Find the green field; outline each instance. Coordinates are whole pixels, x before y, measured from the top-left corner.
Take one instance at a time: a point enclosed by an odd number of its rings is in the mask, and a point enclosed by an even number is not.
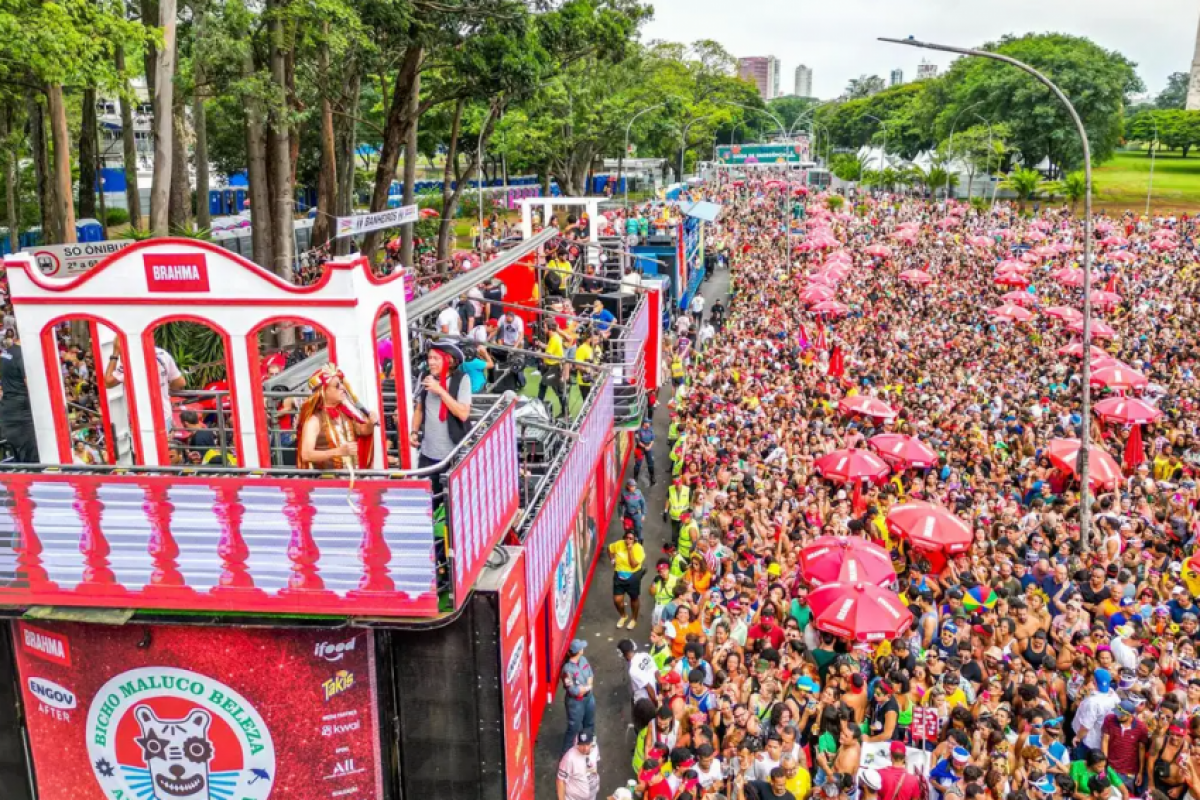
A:
[[[1112,212],[1131,210],[1143,212],[1145,208],[1151,160],[1144,151],[1118,151],[1114,158],[1096,169],[1094,174],[1096,206]],[[1155,157],[1152,203],[1152,210],[1200,211],[1200,152],[1192,151],[1186,159],[1182,158],[1179,151],[1159,152]]]

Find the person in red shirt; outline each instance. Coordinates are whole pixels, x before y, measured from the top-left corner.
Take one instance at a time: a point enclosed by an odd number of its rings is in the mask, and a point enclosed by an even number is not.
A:
[[[919,800],[921,793],[921,780],[906,769],[906,745],[900,741],[892,741],[889,746],[890,766],[878,770],[881,780],[881,784],[878,795],[881,800]]]
[[[751,646],[755,639],[765,639],[771,648],[778,650],[782,647],[786,636],[783,628],[778,625],[775,616],[775,610],[773,606],[768,605],[763,608],[757,624],[750,627],[747,633],[747,647]]]

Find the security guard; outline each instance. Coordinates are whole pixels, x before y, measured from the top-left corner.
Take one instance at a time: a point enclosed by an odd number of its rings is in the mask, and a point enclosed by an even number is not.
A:
[[[686,511],[690,512],[691,504],[691,494],[690,487],[686,486],[680,476],[673,479],[672,484],[668,489],[667,498],[667,504],[663,514],[670,520],[672,542],[677,541],[681,524],[682,514]]]
[[[647,505],[644,497],[637,486],[636,480],[631,479],[626,482],[625,491],[620,495],[619,506],[622,516],[630,519],[638,542],[643,543],[643,525],[646,515]]]
[[[565,692],[567,728],[563,741],[562,753],[565,753],[575,745],[578,734],[585,731],[594,735],[595,727],[595,702],[593,694],[594,673],[583,653],[587,646],[587,641],[580,639],[575,639],[570,643],[567,661],[562,668],[562,680]]]
[[[652,488],[656,484],[655,465],[653,447],[655,436],[650,419],[644,418],[635,436],[635,458],[633,470],[634,482],[639,479],[643,461],[647,464],[649,474],[649,484]]]
[[[677,532],[676,545],[679,557],[689,561],[700,534],[699,527],[695,521],[690,508],[681,513],[681,523]]]

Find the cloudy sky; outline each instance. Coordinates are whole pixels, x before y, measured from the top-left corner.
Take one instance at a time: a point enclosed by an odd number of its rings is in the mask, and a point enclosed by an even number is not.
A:
[[[652,0],[656,17],[645,29],[644,38],[685,42],[715,38],[735,56],[773,55],[781,60],[781,92],[791,93],[796,65],[805,63],[814,69],[814,94],[823,99],[838,95],[853,76],[875,73],[887,79],[892,68],[901,68],[910,81],[923,57],[945,68],[952,58],[948,55],[877,42],[875,36],[908,37],[961,46],[976,46],[1007,33],[1062,32],[1085,36],[1107,49],[1119,51],[1134,62],[1151,95],[1163,89],[1169,73],[1190,70],[1200,12],[1200,0],[882,0]]]

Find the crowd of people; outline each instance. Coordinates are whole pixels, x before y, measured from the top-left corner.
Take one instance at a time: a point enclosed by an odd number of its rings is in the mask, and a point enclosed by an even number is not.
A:
[[[1197,437],[1197,220],[1186,217],[1097,217],[1093,295],[1092,410],[1083,419],[1079,323],[1083,222],[1066,209],[1044,208],[1027,217],[1007,202],[976,210],[965,203],[892,195],[845,197],[813,193],[792,209],[792,185],[768,175],[746,180],[718,179],[696,193],[725,207],[709,243],[731,254],[729,295],[679,328],[713,326],[702,355],[696,345],[671,351],[670,441],[660,443],[659,467],[671,481],[665,508],[644,508],[637,483],[627,487],[625,537],[610,546],[619,626],[638,631],[618,644],[628,666],[634,752],[605,742],[605,759],[631,758],[631,782],[610,796],[676,800],[840,797],[849,800],[1072,800],[1200,797],[1200,561],[1193,557],[1200,448]],[[884,555],[884,577],[863,578],[814,570],[814,543],[829,535]],[[595,751],[593,727],[566,739],[559,796],[575,799],[587,786],[572,781]],[[1078,463],[1055,449],[1085,435],[1092,441],[1090,519],[1081,520]],[[956,519],[965,539],[927,539],[898,521],[913,509]],[[848,450],[885,470],[850,477],[823,456]],[[894,627],[865,625],[858,609],[876,589]],[[900,440],[932,459],[894,455],[879,445]],[[845,604],[826,600],[844,590]]]

